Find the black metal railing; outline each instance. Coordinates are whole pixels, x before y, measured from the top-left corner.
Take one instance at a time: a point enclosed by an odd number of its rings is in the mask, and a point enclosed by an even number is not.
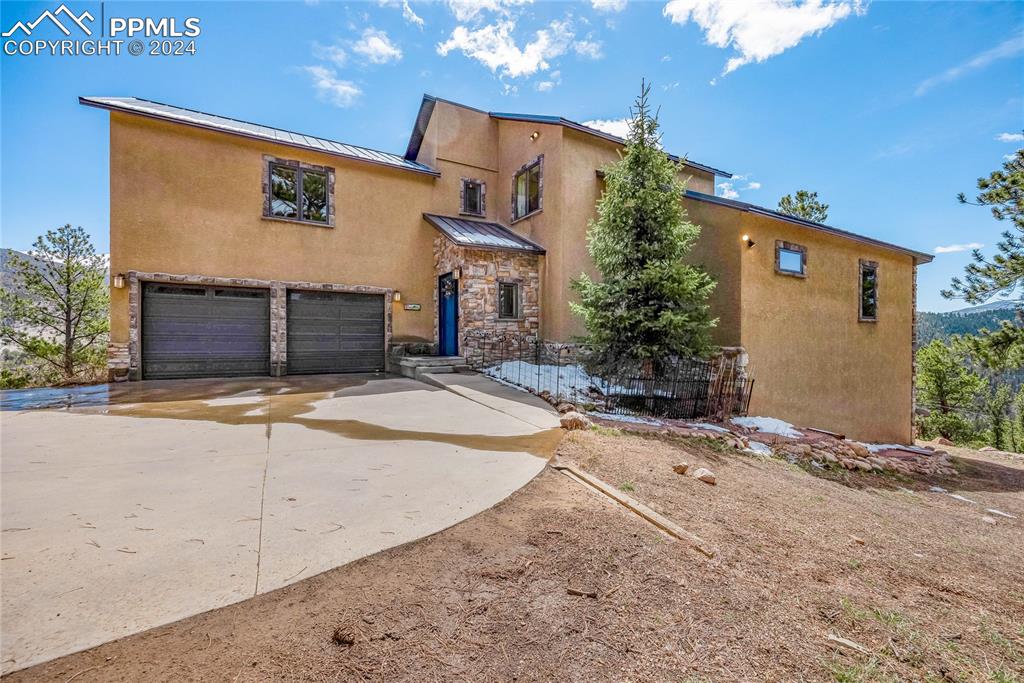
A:
[[[747,413],[754,382],[748,369],[736,354],[723,354],[708,360],[696,358],[674,358],[655,363],[649,361],[599,358],[585,345],[547,342],[535,337],[481,331],[468,333],[464,338],[462,350],[470,366],[493,379],[530,391],[554,402],[566,401],[593,412],[635,416],[684,419],[723,419]]]

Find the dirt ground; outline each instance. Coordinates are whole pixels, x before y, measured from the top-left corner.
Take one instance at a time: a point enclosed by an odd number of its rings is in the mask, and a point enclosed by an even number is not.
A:
[[[956,453],[961,476],[941,481],[804,470],[784,462],[724,452],[712,442],[629,435],[603,428],[568,434],[558,452],[699,535],[719,552],[713,560],[666,536],[624,508],[550,469],[498,506],[433,537],[387,551],[252,600],[172,624],[14,674],[10,681],[260,680],[497,681],[1024,681],[1024,461],[961,450]],[[719,482],[714,487],[671,471],[680,460],[713,469]],[[939,485],[975,503],[927,490]],[[830,633],[856,643],[844,647],[828,640]],[[986,511],[989,507],[1018,517],[1012,520]]]

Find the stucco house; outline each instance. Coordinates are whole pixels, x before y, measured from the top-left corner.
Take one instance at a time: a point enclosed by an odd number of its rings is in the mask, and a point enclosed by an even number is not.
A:
[[[81,97],[80,103],[110,111],[111,376],[128,379],[387,370],[401,352],[455,354],[468,330],[514,331],[550,340],[568,340],[584,330],[569,308],[571,278],[594,270],[586,250],[586,229],[604,185],[599,169],[617,159],[623,140],[560,117],[490,112],[424,95],[405,154],[393,154],[130,97]],[[720,323],[713,334],[718,345],[745,348],[758,379],[750,410],[868,440],[911,441],[916,267],[932,258],[923,253],[714,195],[715,178],[731,174],[689,159],[677,159],[688,189],[681,201],[703,233],[691,256],[719,280],[711,303]]]

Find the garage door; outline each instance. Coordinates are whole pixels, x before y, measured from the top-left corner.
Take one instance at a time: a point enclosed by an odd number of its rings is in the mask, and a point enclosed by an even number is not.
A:
[[[156,283],[144,283],[142,313],[142,367],[144,379],[268,375],[270,371],[270,319],[268,290],[177,285]]]
[[[287,366],[289,374],[360,372],[380,372],[384,370],[384,297],[380,295],[290,290],[287,303]]]

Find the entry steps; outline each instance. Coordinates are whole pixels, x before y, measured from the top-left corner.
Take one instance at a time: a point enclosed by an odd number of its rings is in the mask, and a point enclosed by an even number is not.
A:
[[[419,380],[423,380],[422,374],[443,374],[459,372],[467,372],[472,370],[464,357],[458,356],[404,356],[399,359],[398,368],[402,375]]]

